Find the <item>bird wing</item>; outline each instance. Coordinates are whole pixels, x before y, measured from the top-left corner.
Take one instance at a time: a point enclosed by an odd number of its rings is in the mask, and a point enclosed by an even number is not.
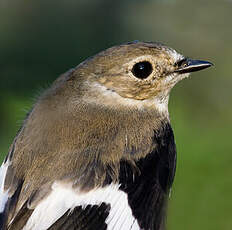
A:
[[[32,195],[27,197],[27,200],[17,208],[17,203],[24,190],[23,180],[15,179],[9,156],[3,164],[0,171],[1,175],[1,194],[0,200],[1,214],[0,212],[1,224],[0,229],[17,230],[44,230],[49,229],[53,230],[80,229],[106,229],[110,230],[129,229],[134,230],[147,229],[159,229],[164,219],[165,206],[168,190],[173,180],[175,165],[175,150],[174,145],[161,144],[165,138],[173,143],[173,138],[170,138],[171,129],[167,129],[161,137],[156,137],[157,141],[159,147],[155,147],[146,157],[139,160],[135,166],[140,170],[136,173],[131,165],[126,161],[120,161],[120,174],[118,183],[108,179],[104,185],[84,190],[77,186],[73,186],[73,180],[66,181],[62,180],[53,181],[48,187],[40,187],[38,191]],[[90,176],[85,180],[90,180],[89,184],[94,178]],[[95,167],[92,165],[87,167],[91,169]]]
[[[74,188],[72,178],[68,183],[64,180],[51,181],[51,183],[38,188],[39,189],[29,196],[25,195],[25,189],[30,179],[18,178],[14,172],[12,160],[16,156],[10,153],[14,151],[11,150],[0,168],[0,230],[38,230],[55,229],[59,230],[74,229],[104,229],[115,230],[124,229],[139,230],[140,228],[136,219],[132,214],[132,210],[128,202],[128,196],[126,192],[121,189],[120,184],[110,180],[103,185],[89,189],[84,189],[77,186]],[[91,176],[87,178],[89,184],[94,184],[92,174],[90,173]],[[92,168],[100,168],[97,166],[89,165],[90,172]]]
[[[104,230],[102,229],[117,230],[123,229],[140,230],[139,226],[136,220],[132,214],[132,211],[128,203],[127,194],[119,189],[120,185],[118,184],[111,184],[104,187],[94,189],[87,192],[80,192],[78,188],[73,188],[70,184],[66,184],[62,182],[54,182],[50,194],[39,202],[34,209],[29,209],[26,202],[20,209],[7,227],[3,225],[1,229],[16,230],[24,229],[25,230],[65,230],[67,229],[72,230],[95,229]],[[9,198],[5,203],[11,202],[13,198]],[[7,210],[9,210],[9,204],[5,209],[5,215]]]
[[[102,229],[117,230],[124,229],[139,230],[140,228],[135,218],[132,213],[131,207],[129,206],[127,193],[120,189],[120,184],[114,183],[110,183],[102,187],[98,187],[87,191],[83,191],[78,188],[73,188],[73,183],[66,183],[63,181],[54,181],[49,191],[46,187],[47,194],[32,207],[31,202],[35,197],[31,197],[19,208],[17,207],[19,198],[22,191],[24,181],[15,179],[9,155],[2,165],[0,169],[0,229],[5,230],[45,230],[47,229],[52,230],[93,229],[104,230]],[[37,196],[43,195],[43,187],[38,192]]]

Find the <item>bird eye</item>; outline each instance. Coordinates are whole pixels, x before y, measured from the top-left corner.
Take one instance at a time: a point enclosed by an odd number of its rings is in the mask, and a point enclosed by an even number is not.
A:
[[[140,79],[144,79],[148,77],[152,72],[153,68],[152,69],[152,65],[151,63],[147,61],[142,61],[144,62],[139,62],[134,65],[132,69],[132,72],[134,76]]]
[[[187,58],[185,58],[181,60],[176,63],[177,66],[180,67],[186,67],[188,63],[187,62]]]

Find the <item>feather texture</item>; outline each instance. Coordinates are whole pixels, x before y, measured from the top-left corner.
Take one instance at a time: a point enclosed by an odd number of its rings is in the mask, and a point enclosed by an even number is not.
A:
[[[170,123],[168,111],[168,102],[170,89],[180,80],[188,76],[188,73],[182,74],[177,72],[177,63],[183,56],[178,54],[172,49],[157,43],[143,43],[137,42],[114,47],[100,53],[85,61],[75,68],[60,76],[46,92],[41,95],[25,120],[18,134],[0,171],[0,208],[1,228],[5,230],[64,230],[68,229],[149,230],[163,230],[165,225],[167,200],[174,177],[176,165],[176,151],[173,133]],[[131,70],[137,62],[149,62],[152,70],[150,75],[145,79],[138,79]]]

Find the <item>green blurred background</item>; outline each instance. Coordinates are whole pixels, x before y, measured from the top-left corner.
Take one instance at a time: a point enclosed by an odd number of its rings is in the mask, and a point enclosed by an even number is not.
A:
[[[231,138],[232,120],[232,94],[231,90],[232,80],[232,0],[226,0],[122,0],[62,0],[19,1],[13,0],[0,0],[0,127],[0,161],[4,157],[27,111],[33,103],[33,99],[42,89],[47,87],[58,75],[75,66],[89,56],[111,46],[132,40],[153,41],[160,41],[176,49],[187,56],[208,60],[214,63],[214,67],[201,72],[192,74],[191,78],[180,83],[173,89],[170,101],[170,112],[178,149],[178,158],[177,173],[170,200],[168,222],[168,229],[177,230],[194,230],[198,229],[223,230],[232,230],[232,142]]]

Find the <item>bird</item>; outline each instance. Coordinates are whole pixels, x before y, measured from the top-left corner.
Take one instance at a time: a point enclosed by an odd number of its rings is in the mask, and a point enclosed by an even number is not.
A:
[[[169,94],[172,88],[180,81],[188,77],[190,73],[204,69],[213,65],[211,62],[187,58],[168,46],[155,42],[143,42],[135,41],[109,48],[87,59],[74,68],[58,77],[46,91],[40,95],[25,119],[12,144],[0,170],[0,230],[91,230],[161,230],[165,229],[167,205],[176,170],[176,147],[168,109]]]

